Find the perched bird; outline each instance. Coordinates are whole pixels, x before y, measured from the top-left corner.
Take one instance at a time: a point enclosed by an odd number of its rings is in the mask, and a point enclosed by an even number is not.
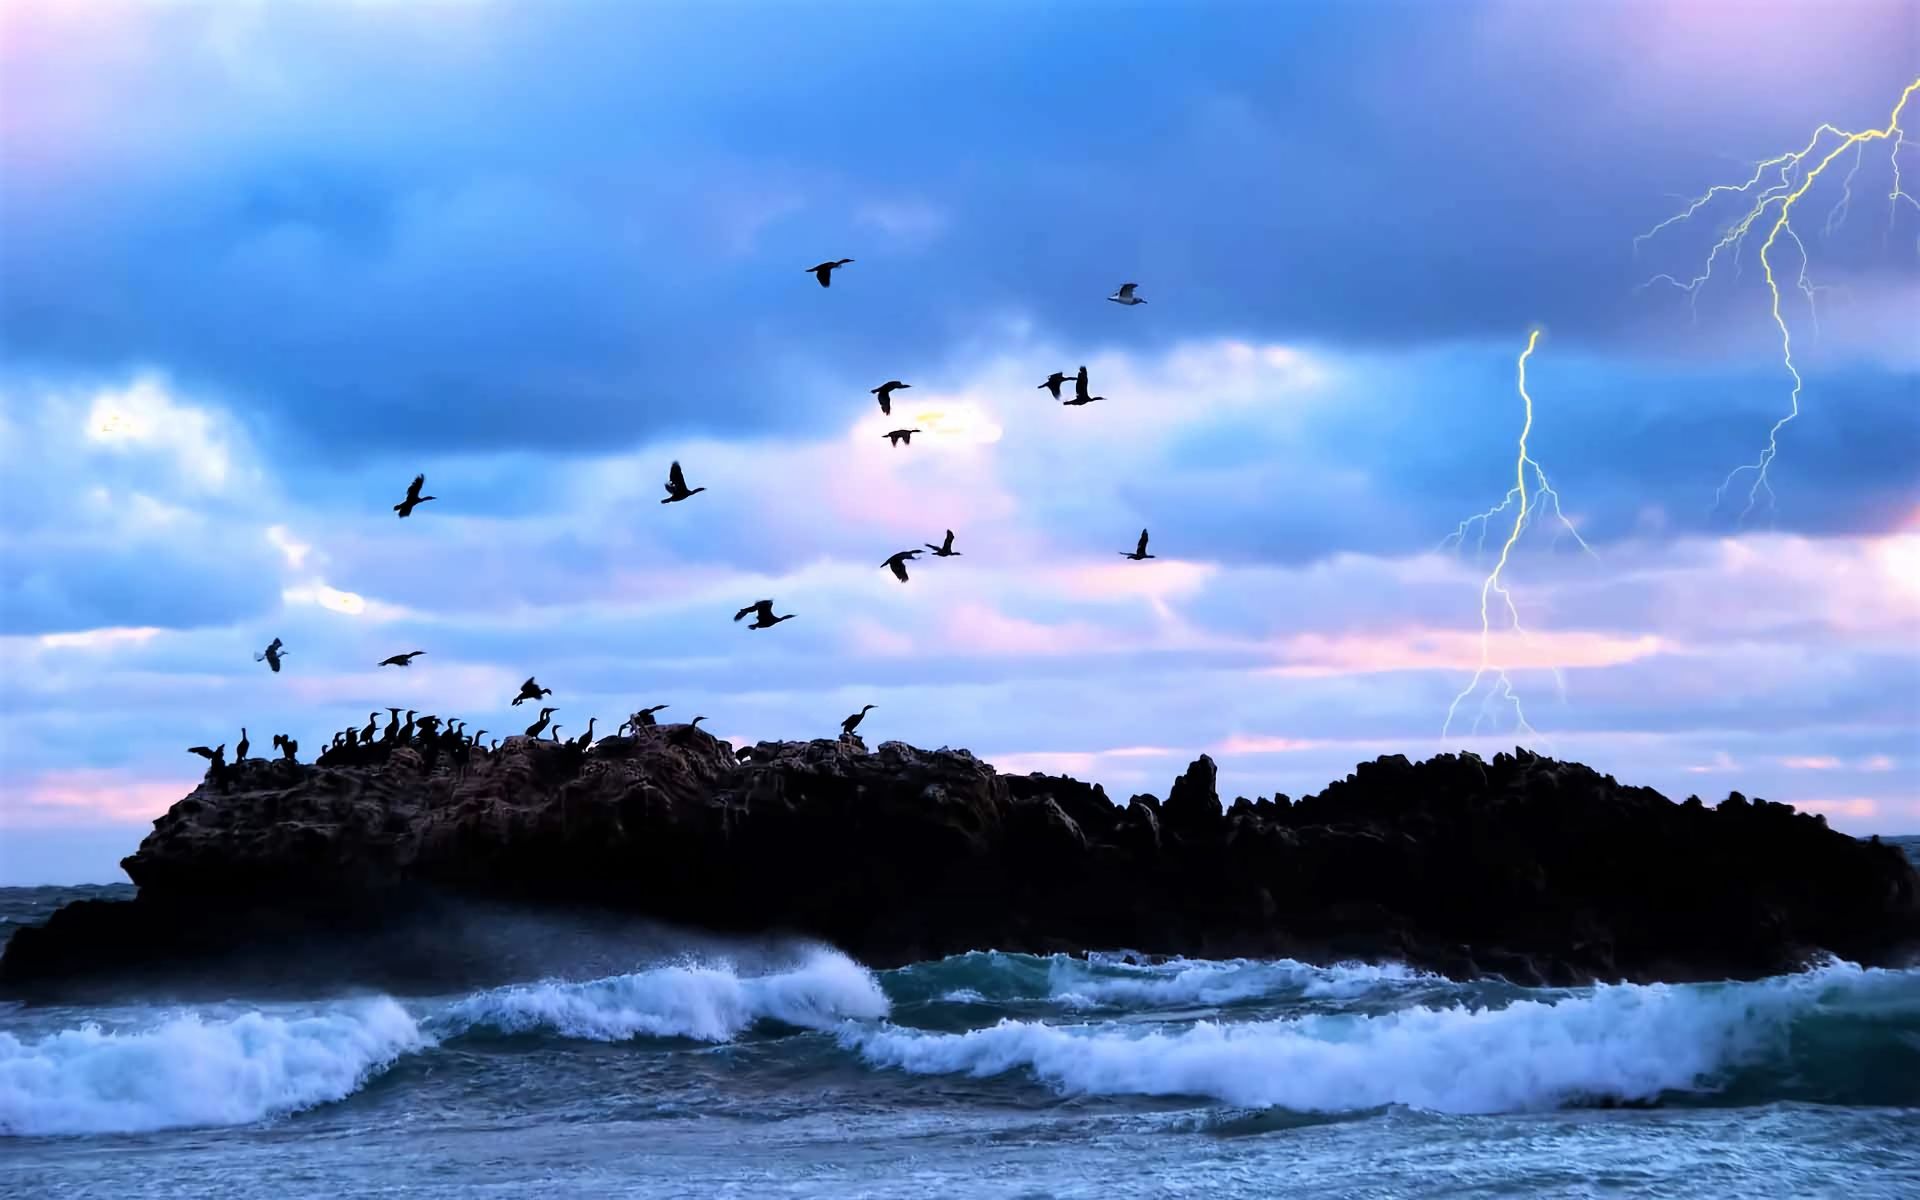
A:
[[[415,651],[397,654],[381,661],[378,665],[385,666],[389,665],[401,667],[409,667],[412,659],[425,653],[422,649]]]
[[[276,735],[277,743],[282,750],[284,760],[288,762],[297,762],[298,744],[297,740],[284,735]]]
[[[202,756],[209,761],[211,770],[225,765],[224,758],[225,746],[223,742],[219,747],[211,749],[204,746],[189,747],[188,752]]]
[[[955,536],[953,530],[949,529],[945,531],[945,541],[939,546],[928,543],[923,545],[937,557],[944,557],[961,556],[961,552],[952,549]]]
[[[860,724],[868,712],[877,706],[869,704],[864,706],[860,711],[845,718],[842,723],[842,736],[850,736]]]
[[[557,744],[561,742],[559,732],[562,727],[556,724],[551,727],[548,740]]]
[[[1108,297],[1110,301],[1129,306],[1147,303],[1135,294],[1137,283],[1127,282],[1122,285],[1118,291]]]
[[[748,628],[755,629],[769,628],[785,620],[793,619],[794,614],[775,616],[772,610],[773,600],[760,600],[739,610],[732,619],[737,622],[742,620],[750,613],[757,613],[755,621],[749,624]]]
[[[409,742],[413,739],[415,731],[415,710],[407,710],[406,719],[398,734],[398,740],[404,743]]]
[[[536,701],[547,695],[552,695],[551,689],[540,687],[533,676],[523,683],[518,695],[511,701],[512,705],[517,706],[524,701],[531,700]]]
[[[420,492],[424,482],[424,474],[418,474],[409,486],[405,497],[402,502],[392,506],[402,520],[409,516],[418,504],[437,499],[433,496],[421,496]]]
[[[397,707],[389,709],[391,715],[390,720],[383,732],[383,741],[393,741],[397,737],[400,727],[399,714],[401,710]]]
[[[1119,552],[1123,557],[1137,561],[1156,557],[1147,551],[1149,537],[1147,529],[1142,528],[1136,548],[1133,552]]]
[[[917,428],[911,429],[898,429],[888,432],[883,435],[889,440],[891,445],[896,447],[903,442],[910,445],[912,435],[922,431]]]
[[[704,487],[688,489],[681,466],[677,460],[670,464],[669,478],[665,485],[667,497],[660,502],[666,504],[684,500],[697,493],[708,490]]]
[[[677,744],[684,744],[690,741],[700,722],[704,721],[706,717],[697,715],[686,725],[673,729],[669,735],[669,740]]]
[[[360,741],[362,745],[370,745],[374,742],[377,729],[377,711],[369,713],[369,720],[360,732]]]
[[[895,577],[903,583],[908,581],[909,576],[905,565],[907,561],[917,558],[923,551],[917,550],[910,550],[897,553],[884,560],[881,565],[891,570]]]
[[[891,398],[894,391],[904,389],[909,389],[912,385],[896,380],[890,380],[875,388],[870,390],[870,394],[876,395],[883,415],[891,415]]]
[[[1037,386],[1049,391],[1053,398],[1057,400],[1061,398],[1060,390],[1062,385],[1071,377],[1062,372],[1056,371],[1049,375],[1045,381]]]
[[[1089,380],[1087,367],[1083,365],[1079,369],[1075,381],[1075,392],[1074,397],[1062,403],[1068,406],[1080,406],[1103,399],[1103,396],[1094,396],[1089,394]]]
[[[235,762],[240,762],[246,759],[250,746],[246,728],[242,726],[242,735],[235,747]]]
[[[273,672],[278,673],[281,668],[281,659],[287,654],[282,648],[282,640],[276,637],[265,650],[254,655],[255,662],[266,661]]]
[[[479,729],[469,739],[469,744],[476,747],[482,746],[481,740],[488,731],[484,729]]]
[[[844,258],[839,260],[822,262],[806,270],[815,276],[821,287],[826,288],[830,286],[831,280],[831,273],[836,269],[853,262],[852,258]]]
[[[537,738],[546,728],[551,716],[557,709],[550,707],[541,708],[540,718],[526,729],[525,734],[528,738]]]
[[[651,727],[657,724],[654,714],[670,706],[666,704],[661,704],[648,707],[634,713],[630,719],[630,723],[636,730],[641,727]]]
[[[598,717],[590,717],[589,724],[585,733],[574,739],[571,739],[571,743],[574,747],[583,751],[589,748],[593,741],[593,729]]]

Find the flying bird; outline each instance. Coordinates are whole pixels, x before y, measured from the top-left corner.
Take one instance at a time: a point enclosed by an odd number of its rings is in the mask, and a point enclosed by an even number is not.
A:
[[[945,538],[943,544],[936,546],[930,543],[924,544],[936,557],[944,557],[961,556],[961,552],[952,549],[955,536],[953,530],[949,529],[945,531]]]
[[[401,519],[406,519],[418,504],[437,499],[433,496],[421,496],[420,492],[424,482],[424,474],[418,474],[409,486],[404,500],[399,504],[392,506]]]
[[[821,287],[826,288],[831,286],[831,273],[836,269],[853,262],[852,258],[844,258],[839,260],[822,262],[806,270],[815,276]]]
[[[896,380],[890,380],[877,387],[870,390],[870,394],[876,395],[883,415],[891,415],[891,398],[894,391],[904,389],[910,389],[912,385]]]
[[[1056,371],[1049,375],[1045,381],[1037,386],[1049,391],[1053,398],[1057,400],[1061,398],[1060,390],[1063,383],[1067,382],[1070,376],[1062,372]]]
[[[1089,394],[1089,379],[1087,366],[1081,365],[1075,379],[1075,392],[1074,397],[1063,402],[1066,406],[1080,406],[1103,399],[1103,396],[1094,396]]]
[[[539,719],[525,730],[525,737],[536,739],[547,727],[550,717],[557,709],[550,707],[541,708]]]
[[[688,490],[681,466],[677,460],[670,464],[669,478],[665,486],[668,496],[660,502],[664,504],[685,500],[694,494],[707,490],[704,486]]]
[[[552,693],[551,688],[543,688],[538,685],[534,677],[530,676],[528,680],[523,683],[519,693],[511,703],[516,706],[527,700],[532,700],[536,701]]]
[[[923,552],[917,549],[896,553],[885,560],[881,565],[891,570],[895,577],[903,583],[908,581],[909,576],[905,565],[907,561],[915,558]]]
[[[1124,305],[1130,306],[1147,303],[1135,294],[1137,283],[1127,282],[1122,285],[1118,291],[1108,297],[1110,301]]]
[[[867,712],[877,706],[869,704],[864,706],[860,711],[845,718],[842,723],[843,736],[850,736],[863,720]]]
[[[381,661],[378,665],[383,666],[390,666],[409,667],[412,659],[425,653],[420,649],[415,651],[397,654]]]
[[[883,435],[889,440],[891,445],[898,447],[903,441],[910,446],[912,435],[922,431],[917,428],[911,429],[898,429],[888,432]]]
[[[255,662],[266,661],[273,672],[278,673],[281,669],[281,660],[287,652],[282,649],[282,640],[277,637],[261,652],[257,652],[254,656]]]
[[[1136,548],[1131,552],[1119,552],[1123,557],[1137,561],[1154,558],[1155,556],[1147,552],[1149,536],[1147,529],[1142,528]]]
[[[775,616],[772,610],[773,600],[761,600],[739,610],[732,619],[737,622],[743,620],[749,613],[757,613],[756,620],[747,626],[752,629],[770,628],[782,621],[793,619],[794,614]]]

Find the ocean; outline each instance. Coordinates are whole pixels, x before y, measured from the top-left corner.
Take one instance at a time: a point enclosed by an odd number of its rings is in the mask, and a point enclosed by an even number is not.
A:
[[[1142,961],[1123,953],[1043,957],[985,951],[878,972],[822,945],[750,946],[730,955],[707,941],[682,954],[657,948],[615,973],[527,980],[439,996],[342,995],[0,1008],[0,1193],[9,1196],[818,1197],[1431,1196],[1920,1197],[1920,970],[1871,970],[1840,962],[1758,982],[1544,989],[1447,981],[1394,965],[1311,966],[1289,961]],[[79,895],[130,895],[130,888],[0,889],[0,937]]]

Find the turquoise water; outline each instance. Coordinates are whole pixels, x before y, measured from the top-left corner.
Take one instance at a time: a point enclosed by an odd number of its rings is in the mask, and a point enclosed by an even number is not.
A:
[[[827,947],[791,945],[653,958],[608,976],[532,981],[443,996],[344,995],[295,1001],[0,1008],[0,1190],[13,1195],[802,1196],[1920,1196],[1920,971],[1865,970],[1843,963],[1754,983],[1543,989],[1451,982],[1393,966],[1312,967],[1287,961],[1139,961],[978,953],[876,973]],[[37,920],[63,892],[0,890],[0,920]]]

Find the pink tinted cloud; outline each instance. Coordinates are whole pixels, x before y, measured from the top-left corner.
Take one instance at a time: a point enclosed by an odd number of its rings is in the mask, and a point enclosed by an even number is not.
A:
[[[153,820],[193,789],[197,780],[186,774],[172,778],[141,777],[119,769],[92,768],[70,768],[44,771],[2,788],[7,799],[0,806],[0,825],[18,828],[73,826]]]
[[[1321,741],[1277,736],[1233,734],[1217,746],[1218,753],[1231,755],[1287,753],[1318,748],[1323,745]]]
[[[1008,615],[985,603],[967,602],[957,606],[943,617],[941,635],[950,646],[964,652],[992,655],[1041,656],[1089,652],[1111,644],[1110,638],[1091,625],[1076,621],[1053,625]]]
[[[1842,765],[1841,760],[1832,756],[1789,756],[1780,759],[1781,766],[1791,770],[1806,770],[1823,771],[1839,769]]]
[[[1265,672],[1276,676],[1303,677],[1425,670],[1475,671],[1482,663],[1482,639],[1478,631],[1414,628],[1383,634],[1304,634],[1281,640],[1277,649],[1286,662]],[[1627,663],[1672,650],[1673,646],[1655,635],[1623,637],[1588,631],[1536,631],[1526,638],[1504,634],[1489,642],[1488,664],[1510,671],[1607,667]]]

